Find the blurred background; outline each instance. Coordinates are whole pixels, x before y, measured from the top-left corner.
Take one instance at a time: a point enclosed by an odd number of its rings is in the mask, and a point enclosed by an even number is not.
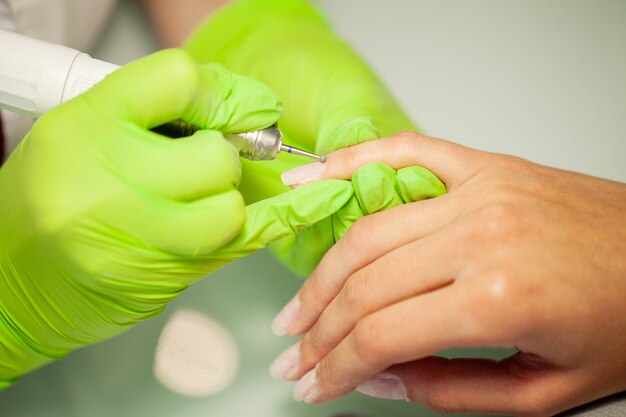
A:
[[[618,0],[543,0],[522,1],[476,0],[471,2],[410,0],[318,0],[337,30],[367,59],[425,133],[484,150],[513,154],[544,164],[626,182],[626,2]],[[406,403],[375,400],[356,393],[327,405],[307,406],[291,399],[292,383],[270,379],[267,370],[273,358],[295,340],[274,337],[270,330],[271,320],[302,283],[264,252],[233,263],[190,288],[160,316],[114,339],[81,350],[26,377],[0,396],[0,415],[10,417],[147,416],[214,417],[253,416],[257,417],[342,416],[388,417],[437,415],[421,406]],[[121,65],[159,48],[136,1],[122,0],[118,6],[92,56]],[[501,358],[509,352],[497,350],[457,351],[445,353],[454,356],[468,355]]]

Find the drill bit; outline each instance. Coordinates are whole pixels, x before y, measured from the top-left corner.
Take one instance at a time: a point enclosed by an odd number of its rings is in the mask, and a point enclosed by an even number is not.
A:
[[[280,149],[281,152],[285,152],[307,157],[315,159],[322,163],[326,161],[326,156],[322,156],[291,146],[283,144],[281,144]]]

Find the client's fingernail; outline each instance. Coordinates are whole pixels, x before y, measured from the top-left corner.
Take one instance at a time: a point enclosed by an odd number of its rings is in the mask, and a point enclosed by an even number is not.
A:
[[[270,375],[277,379],[289,379],[293,377],[298,368],[300,360],[300,344],[298,343],[281,353],[278,357],[272,364],[270,368]]]
[[[296,385],[294,389],[293,396],[296,401],[303,401],[309,403],[313,401],[317,395],[317,382],[316,369],[314,368],[302,377],[300,381]]]
[[[272,332],[278,336],[282,336],[288,333],[295,324],[300,316],[301,305],[297,294],[278,314],[273,321],[272,326]]]
[[[286,185],[297,185],[309,183],[319,177],[324,169],[325,164],[320,162],[314,162],[304,165],[300,166],[291,170],[283,172],[281,175],[282,182]]]
[[[405,389],[400,380],[396,376],[389,373],[380,373],[359,385],[356,390],[366,395],[377,398],[393,400],[408,400]]]

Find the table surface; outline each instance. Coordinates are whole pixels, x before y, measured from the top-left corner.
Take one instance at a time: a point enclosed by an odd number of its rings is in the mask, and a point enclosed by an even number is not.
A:
[[[626,1],[513,1],[481,0],[469,2],[410,0],[325,0],[319,2],[341,34],[351,42],[374,67],[425,132],[481,149],[514,154],[546,164],[626,182],[626,77],[626,24]],[[40,415],[69,417],[122,415],[127,416],[227,417],[251,415],[257,417],[359,415],[371,417],[434,416],[433,412],[414,404],[375,400],[356,393],[327,405],[309,406],[291,401],[291,383],[272,380],[266,371],[274,356],[294,341],[273,336],[269,330],[272,318],[301,284],[264,251],[230,265],[190,288],[160,316],[114,339],[74,352],[66,358],[31,374],[0,396],[0,415],[16,417]],[[183,308],[198,311],[219,321],[231,334],[239,350],[240,368],[231,388],[207,398],[187,398],[168,391],[155,380],[152,371],[153,354],[159,334],[173,312]],[[133,0],[121,3],[94,57],[122,64],[158,48]],[[620,395],[600,405],[571,411],[570,416],[626,416],[626,400]],[[474,355],[498,358],[508,353],[496,350],[456,351],[449,355]]]

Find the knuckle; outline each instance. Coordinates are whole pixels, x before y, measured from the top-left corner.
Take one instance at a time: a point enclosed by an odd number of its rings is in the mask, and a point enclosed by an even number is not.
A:
[[[509,304],[513,302],[519,297],[520,285],[517,274],[500,261],[492,264],[490,268],[484,272],[484,279],[483,283],[484,287],[484,295],[488,303],[494,308],[507,308],[512,306]]]
[[[420,140],[426,140],[426,137],[416,132],[408,131],[403,131],[394,136],[387,139],[387,144],[384,145],[388,146],[391,145],[390,149],[393,153],[400,154],[405,154],[409,155],[419,153]]]
[[[354,313],[362,310],[362,306],[367,304],[369,292],[367,281],[368,281],[364,273],[359,271],[352,276],[346,283],[341,293],[341,302],[344,310]]]
[[[387,139],[389,141],[395,143],[396,146],[403,147],[412,147],[417,144],[418,140],[427,140],[432,139],[419,133],[414,131],[402,131],[397,134]]]
[[[544,417],[553,415],[559,410],[554,407],[554,397],[549,393],[541,393],[536,390],[521,390],[518,394],[516,399],[512,399],[512,404],[515,414],[524,417]]]
[[[343,248],[350,248],[350,251],[356,252],[358,253],[363,246],[368,242],[373,229],[373,222],[370,216],[365,216],[356,220],[338,243]]]
[[[338,358],[331,354],[327,356],[315,366],[315,371],[318,382],[318,387],[323,390],[325,386],[326,387],[331,387],[337,383],[337,379],[342,376],[337,372],[338,369],[342,369],[343,367]]]
[[[479,211],[477,215],[478,216],[476,224],[479,233],[488,240],[494,240],[499,244],[507,241],[521,231],[523,224],[520,214],[514,205],[506,203],[492,203]]]
[[[505,169],[509,171],[513,169],[517,172],[528,172],[532,164],[527,160],[517,156],[512,155],[508,155],[496,154],[493,159],[494,164]]]
[[[425,397],[424,404],[427,407],[440,414],[461,413],[466,413],[469,411],[456,399],[457,397],[451,392],[450,387],[447,383],[437,384],[436,389],[431,388]]]
[[[423,393],[423,402],[425,406],[441,414],[460,413],[467,413],[472,411],[464,404],[458,392],[454,389],[455,385],[451,385],[445,378],[439,378],[431,383],[429,387]]]
[[[353,331],[353,347],[355,356],[365,364],[373,365],[383,362],[388,354],[388,350],[382,336],[385,331],[378,321],[371,318],[365,318],[356,325]]]
[[[480,320],[485,323],[492,329],[500,329],[502,332],[504,327],[502,317],[506,315],[507,320],[503,321],[511,325],[510,317],[516,296],[516,286],[514,281],[508,273],[504,272],[499,273],[493,273],[491,277],[485,279],[485,291],[481,296],[483,309],[481,308],[483,315]]]
[[[503,364],[508,375],[511,387],[513,387],[515,393],[510,400],[510,407],[514,414],[523,417],[539,417],[550,416],[562,411],[562,402],[567,396],[572,396],[573,392],[569,389],[563,390],[563,387],[542,383],[538,373],[542,369],[544,365],[542,360],[534,355],[530,354],[518,354],[504,360]]]
[[[423,151],[422,147],[425,143],[429,146],[436,146],[441,148],[443,152],[455,153],[461,151],[469,151],[470,149],[448,140],[428,136],[412,131],[404,131],[388,139],[395,142],[396,146],[398,146],[398,151],[404,151],[413,153]]]
[[[349,172],[353,172],[360,168],[365,162],[364,155],[360,146],[350,146],[341,149],[335,152],[335,156],[339,157],[339,161],[343,167],[348,167]]]
[[[315,326],[301,338],[301,350],[302,360],[307,363],[315,363],[323,355],[328,351],[328,348],[322,333],[318,328],[318,326]]]
[[[531,313],[541,307],[521,300],[535,300],[541,289],[533,280],[521,277],[502,266],[491,272],[484,278],[484,289],[480,296],[481,309],[477,316],[480,328],[487,328],[490,340],[498,340],[503,343],[509,343],[511,339],[516,339],[520,337],[526,332],[541,325],[542,319],[528,320],[528,316],[537,316]]]
[[[515,297],[517,289],[514,281],[511,277],[511,275],[506,272],[494,272],[490,277],[486,279],[486,298],[492,307],[506,307],[511,300],[511,299]]]
[[[310,314],[312,308],[316,308],[325,293],[322,283],[318,276],[314,276],[305,282],[299,291],[298,296],[302,310],[306,314]]]
[[[430,397],[426,406],[436,412],[442,414],[461,413],[465,413],[468,411],[455,404],[450,400],[449,396],[439,393]]]

